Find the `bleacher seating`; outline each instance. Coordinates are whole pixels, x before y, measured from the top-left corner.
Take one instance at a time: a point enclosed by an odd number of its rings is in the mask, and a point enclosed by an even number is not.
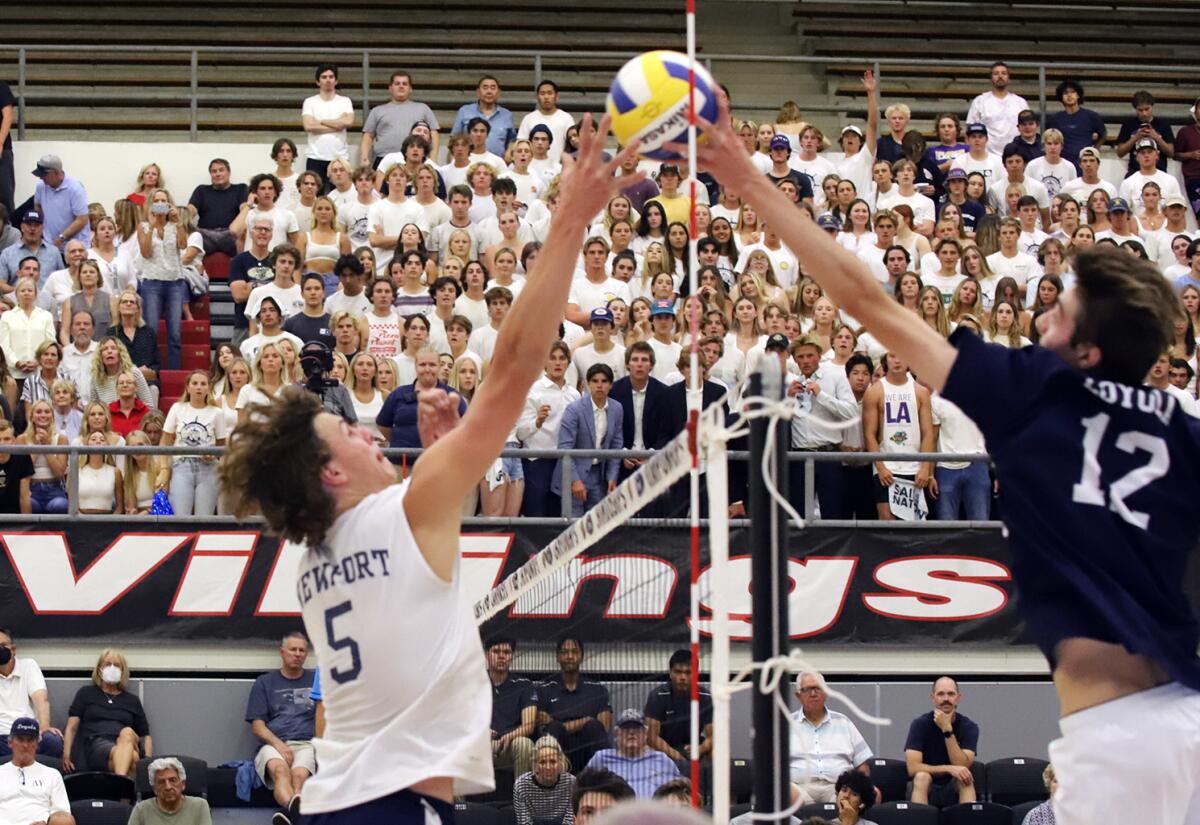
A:
[[[798,810],[796,816],[803,821],[811,817],[819,817],[828,820],[836,820],[838,817],[838,805],[835,803],[815,803],[803,806]]]
[[[871,820],[879,825],[938,825],[939,810],[932,806],[902,801],[884,802],[871,808]]]
[[[128,803],[102,799],[75,800],[71,804],[71,813],[75,820],[76,825],[126,825],[133,811],[133,806]]]
[[[989,802],[976,802],[951,806],[942,810],[939,817],[939,825],[1008,825],[1011,820],[1011,809],[1007,806]]]
[[[1048,797],[1043,780],[1043,774],[1048,763],[1043,759],[1024,757],[1014,757],[989,761],[987,767],[989,798],[993,801],[1010,806],[1030,801],[1042,801]]]
[[[94,799],[104,799],[114,801],[135,802],[137,797],[134,780],[128,777],[100,771],[85,771],[69,774],[64,777],[64,782],[68,796],[72,801]]]
[[[1011,825],[1023,825],[1024,819],[1031,810],[1041,804],[1041,801],[1035,800],[1014,805],[1011,809],[1012,813]]]
[[[909,780],[906,763],[901,759],[873,758],[870,762],[870,777],[882,794],[882,801],[904,800],[906,796],[907,785]]]

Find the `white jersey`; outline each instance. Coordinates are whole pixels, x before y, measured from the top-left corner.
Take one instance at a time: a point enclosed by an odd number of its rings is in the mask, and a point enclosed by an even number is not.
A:
[[[491,693],[480,636],[457,564],[452,582],[445,582],[433,572],[419,550],[402,503],[410,482],[404,482],[372,495],[338,518],[328,535],[325,550],[307,550],[298,570],[297,594],[320,667],[327,724],[324,737],[313,740],[321,768],[305,785],[302,811],[307,814],[341,810],[392,794],[433,777],[452,777],[456,795],[491,791],[494,785],[490,743]]]
[[[911,453],[920,451],[921,438],[916,385],[910,373],[905,383],[898,386],[885,379],[881,382],[884,388],[884,414],[881,422],[882,434],[880,441],[880,451],[886,453]],[[915,476],[920,468],[919,462],[897,461],[885,461],[885,466],[895,474]]]

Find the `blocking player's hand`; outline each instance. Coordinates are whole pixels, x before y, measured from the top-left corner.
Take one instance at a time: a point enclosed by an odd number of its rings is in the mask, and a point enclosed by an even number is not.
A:
[[[626,189],[645,177],[645,172],[639,172],[632,176],[615,177],[623,162],[637,153],[637,141],[633,141],[608,163],[604,161],[603,148],[611,123],[611,116],[606,114],[602,119],[597,130],[593,132],[591,114],[586,115],[579,131],[579,148],[574,163],[564,168],[560,185],[559,210],[591,219],[605,208],[610,197],[620,189]]]
[[[423,447],[428,448],[456,427],[460,419],[459,412],[459,396],[455,393],[436,388],[421,391],[418,396],[418,430]]]
[[[728,101],[721,95],[718,99],[718,113],[713,123],[697,116],[697,125],[704,137],[703,141],[698,141],[696,154],[699,167],[711,173],[721,182],[735,182],[759,174],[751,162],[739,138],[732,129]],[[663,148],[687,155],[687,143],[667,143]]]

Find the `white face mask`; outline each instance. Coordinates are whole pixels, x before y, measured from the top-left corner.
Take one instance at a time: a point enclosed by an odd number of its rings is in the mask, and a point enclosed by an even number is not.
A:
[[[105,683],[112,685],[118,684],[121,679],[121,668],[114,665],[107,665],[101,669],[100,676]]]

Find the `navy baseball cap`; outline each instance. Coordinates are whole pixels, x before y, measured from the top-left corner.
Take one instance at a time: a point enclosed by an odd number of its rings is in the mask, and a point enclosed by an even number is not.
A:
[[[784,135],[777,134],[772,138],[769,146],[770,150],[783,149],[791,150],[791,144],[788,138]]]
[[[590,315],[590,323],[594,323],[598,321],[615,324],[615,319],[613,313],[607,307],[600,307],[593,310]]]
[[[21,223],[40,224],[44,223],[44,219],[41,213],[35,210],[30,210],[25,213],[21,219]]]
[[[10,737],[25,736],[38,737],[40,730],[39,725],[35,719],[28,717],[19,717],[13,723],[10,730]]]
[[[1118,212],[1125,212],[1127,213],[1131,211],[1128,201],[1122,198],[1113,198],[1109,205],[1109,213]]]
[[[968,178],[968,174],[964,168],[954,167],[947,171],[945,179],[947,183],[953,180],[961,180],[966,181]]]
[[[618,717],[616,724],[617,727],[645,727],[645,717],[641,712],[633,708],[629,708],[621,712]]]
[[[659,177],[666,175],[672,174],[677,177],[681,177],[681,172],[679,166],[674,163],[663,163],[658,170]]]
[[[769,335],[763,348],[768,351],[784,351],[789,350],[790,342],[787,336],[781,333],[776,333]]]
[[[817,220],[817,226],[823,230],[836,230],[840,228],[840,225],[836,218],[829,214],[822,214]]]
[[[550,128],[544,124],[538,124],[531,129],[528,136],[531,138],[537,133],[545,134],[552,144],[553,142],[553,134]]]
[[[977,134],[988,135],[987,127],[983,123],[976,122],[967,124],[965,134],[969,136],[973,134]]]
[[[657,300],[652,303],[651,314],[652,318],[659,315],[666,315],[675,316],[674,303],[669,300]]]

